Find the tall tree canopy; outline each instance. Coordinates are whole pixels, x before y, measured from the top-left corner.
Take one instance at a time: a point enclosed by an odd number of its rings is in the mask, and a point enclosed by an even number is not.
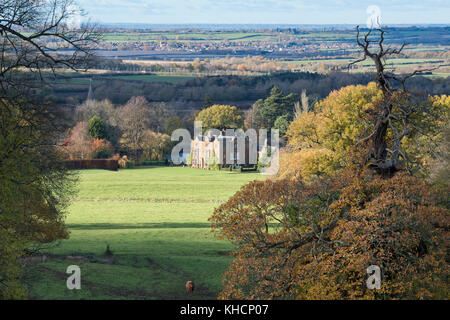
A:
[[[73,0],[3,0],[0,7],[0,183],[0,298],[25,298],[26,292],[20,282],[20,258],[37,249],[40,244],[68,237],[64,222],[64,209],[67,204],[73,180],[61,163],[61,156],[57,150],[58,134],[64,132],[63,115],[51,104],[42,99],[40,89],[48,76],[59,68],[83,69],[88,66],[91,55],[91,49],[96,40],[96,36],[88,26],[75,26],[71,23],[74,16]],[[65,55],[59,53],[61,49],[69,49]]]
[[[180,117],[176,116],[172,116],[168,118],[167,118],[164,124],[164,131],[170,136],[172,135],[173,131],[184,128],[185,126]]]
[[[148,105],[148,101],[143,97],[133,97],[126,105],[120,108],[120,117],[121,115],[120,127],[123,133],[120,141],[123,146],[130,151],[131,151],[134,157],[133,161],[138,161],[140,151],[145,132],[149,127],[150,121]]]
[[[272,128],[275,122],[279,117],[288,115],[286,116],[290,122],[293,118],[295,108],[294,105],[298,100],[298,95],[293,93],[289,94],[286,97],[279,87],[273,87],[270,93],[270,96],[265,99],[261,108],[260,107],[260,112],[265,122],[267,128]]]
[[[261,109],[263,105],[264,101],[263,99],[258,99],[246,113],[246,115],[244,123],[246,128],[249,129],[253,129],[257,130],[261,128],[264,128],[265,125],[263,116],[261,114]]]
[[[203,122],[203,129],[219,129],[219,130],[243,128],[243,116],[241,111],[234,106],[224,105],[214,105],[201,111],[197,116],[195,120]]]
[[[97,116],[94,116],[89,120],[88,125],[89,132],[90,136],[96,139],[103,139],[107,138],[106,127],[105,123]]]

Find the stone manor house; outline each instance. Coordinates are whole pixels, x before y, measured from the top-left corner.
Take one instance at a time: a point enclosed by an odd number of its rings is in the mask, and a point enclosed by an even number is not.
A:
[[[209,134],[196,136],[191,142],[191,164],[192,168],[211,169],[216,165],[219,165],[223,167],[231,167],[236,168],[252,166],[256,165],[259,158],[264,151],[265,147],[260,148],[257,141],[252,142],[248,136],[228,135],[228,137],[223,131],[220,135]],[[249,152],[254,152],[253,157]]]

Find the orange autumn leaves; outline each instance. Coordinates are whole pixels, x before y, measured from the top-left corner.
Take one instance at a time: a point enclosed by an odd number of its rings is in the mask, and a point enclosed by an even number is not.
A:
[[[280,176],[284,177],[299,174],[305,178],[314,177],[326,174],[330,174],[345,166],[349,150],[368,129],[370,114],[383,99],[382,91],[377,88],[376,83],[370,83],[366,86],[361,85],[345,87],[338,91],[331,92],[329,96],[315,105],[314,111],[304,112],[291,124],[286,134],[288,141],[288,148],[290,152],[282,152],[280,158],[281,164]]]
[[[445,257],[449,247],[448,187],[435,185],[426,176],[427,170],[399,171],[390,175],[383,175],[366,167],[367,144],[357,142],[369,132],[379,104],[384,98],[374,83],[367,86],[350,86],[332,93],[324,100],[316,104],[314,112],[303,112],[291,125],[287,134],[290,150],[281,157],[279,176],[275,179],[253,182],[245,186],[225,203],[216,209],[210,220],[215,234],[232,242],[236,247],[235,258],[224,275],[221,299],[447,299],[449,268]],[[417,163],[424,164],[433,156],[426,146],[430,136],[437,145],[445,140],[444,128],[448,119],[449,101],[446,96],[429,98],[424,105],[425,115],[411,114],[411,123],[421,128],[403,140],[404,147]],[[366,285],[367,269],[370,265],[380,266],[382,273],[381,290],[369,290]],[[393,97],[394,102],[400,104],[403,96]]]
[[[386,179],[364,170],[359,174],[347,169],[331,178],[324,178],[313,184],[305,184],[298,180],[256,181],[244,187],[226,203],[216,209],[211,219],[213,230],[236,245],[235,259],[227,271],[223,281],[224,289],[219,296],[223,299],[394,299],[447,298],[447,288],[448,266],[445,259],[448,246],[448,210],[439,205],[440,198],[424,180],[400,173],[391,179]],[[377,264],[382,270],[383,276],[381,290],[368,290],[365,283],[367,278],[366,267]]]
[[[368,153],[368,148],[362,143],[358,143],[364,138],[369,137],[374,127],[380,107],[383,103],[383,95],[381,90],[377,88],[376,83],[370,83],[366,86],[360,85],[347,87],[331,92],[329,96],[322,101],[316,103],[313,111],[303,112],[291,123],[286,135],[288,140],[287,146],[280,154],[280,170],[279,174],[280,178],[300,176],[306,180],[326,174],[332,174],[342,168],[360,160],[352,158],[355,153]],[[406,114],[410,124],[408,128],[409,135],[403,139],[401,147],[408,159],[408,165],[421,174],[427,174],[432,167],[433,159],[439,151],[439,145],[444,138],[443,129],[449,121],[450,109],[450,97],[445,95],[439,96],[431,96],[419,102],[420,106],[415,106],[416,102],[406,92],[399,91],[390,98],[394,104],[393,113],[400,114]],[[393,128],[388,130],[387,135],[388,140],[392,138],[394,129],[401,131],[393,115],[391,120]]]

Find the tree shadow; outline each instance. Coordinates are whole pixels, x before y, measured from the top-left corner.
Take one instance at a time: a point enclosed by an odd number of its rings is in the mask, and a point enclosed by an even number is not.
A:
[[[211,225],[208,223],[174,223],[164,222],[162,223],[154,223],[132,224],[123,224],[105,223],[83,224],[68,224],[67,227],[74,230],[102,230],[113,229],[117,230],[124,229],[153,229],[190,228],[210,228]]]

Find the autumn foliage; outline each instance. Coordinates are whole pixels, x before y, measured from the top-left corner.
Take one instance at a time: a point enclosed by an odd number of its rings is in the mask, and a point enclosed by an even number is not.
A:
[[[27,294],[26,289],[21,282],[22,272],[21,258],[37,250],[44,244],[69,237],[64,223],[65,211],[74,180],[74,176],[67,172],[61,162],[61,156],[53,145],[52,134],[55,124],[49,114],[54,114],[42,108],[40,113],[25,109],[25,105],[13,105],[0,99],[0,192],[1,196],[0,203],[0,299],[18,299],[25,298]]]
[[[316,103],[313,110],[301,113],[291,124],[287,132],[288,142],[287,148],[281,152],[280,160],[281,164],[279,174],[281,178],[299,176],[308,179],[327,174],[332,174],[355,161],[350,155],[356,148],[359,153],[369,154],[369,145],[370,131],[374,128],[380,109],[385,102],[381,89],[373,82],[365,86],[349,86],[333,92],[322,101]],[[405,92],[398,91],[390,99],[394,104],[393,112],[400,114],[407,113],[408,120],[411,124],[406,128],[399,128],[404,124],[400,116],[395,115],[399,120],[397,125],[395,120],[391,120],[392,125],[387,131],[386,135],[390,141],[389,148],[394,149],[394,142],[393,135],[407,128],[408,135],[403,138],[400,145],[404,155],[402,164],[417,173],[426,174],[431,168],[432,160],[440,151],[440,144],[444,138],[443,130],[449,120],[450,110],[450,98],[445,95],[424,97],[413,106],[408,105],[413,98]]]
[[[235,129],[242,128],[243,124],[243,117],[240,111],[237,107],[233,106],[223,105],[214,105],[201,111],[197,116],[195,120],[198,121],[202,121],[202,125],[204,129],[217,129],[221,130],[230,129]]]
[[[211,218],[213,230],[221,237],[228,239],[236,246],[235,259],[226,273],[220,298],[226,299],[384,299],[447,298],[448,265],[445,260],[448,247],[448,210],[442,205],[442,198],[423,180],[401,172],[391,179],[383,178],[365,169],[357,173],[353,170],[345,170],[336,175],[308,184],[298,179],[255,181],[245,186],[226,203],[219,207]],[[367,278],[366,270],[369,265],[378,265],[382,270],[382,290],[368,290],[365,282]]]
[[[280,173],[276,178],[263,181],[255,181],[245,186],[224,204],[217,208],[210,219],[213,232],[219,237],[231,241],[235,246],[234,259],[224,276],[220,299],[448,299],[449,265],[447,255],[449,248],[449,228],[448,183],[440,183],[436,173],[445,174],[448,163],[446,131],[450,106],[448,97],[415,97],[403,90],[383,92],[374,82],[366,86],[350,86],[331,93],[327,98],[316,104],[314,110],[305,110],[291,124],[287,134],[289,147],[281,153]],[[381,289],[372,290],[367,287],[367,267],[377,265],[382,271]]]

